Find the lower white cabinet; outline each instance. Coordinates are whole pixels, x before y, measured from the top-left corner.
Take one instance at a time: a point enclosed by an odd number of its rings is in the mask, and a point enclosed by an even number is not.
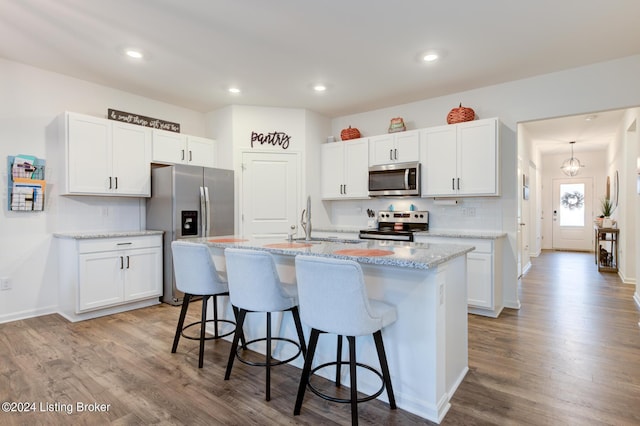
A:
[[[62,315],[73,321],[81,320],[159,303],[159,298],[162,294],[162,234],[151,235],[97,238],[59,238],[60,250],[60,306]]]
[[[476,248],[467,254],[467,289],[468,309],[471,313],[497,318],[503,309],[502,282],[502,269],[498,264],[498,260],[502,258],[502,239],[474,239],[451,237],[438,237],[416,236],[415,241],[420,242],[466,245],[471,245]]]

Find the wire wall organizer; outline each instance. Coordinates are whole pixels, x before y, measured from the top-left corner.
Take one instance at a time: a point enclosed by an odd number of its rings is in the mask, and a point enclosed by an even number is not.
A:
[[[8,172],[8,209],[12,211],[44,211],[44,199],[46,190],[45,171],[45,160],[27,155],[7,156]]]

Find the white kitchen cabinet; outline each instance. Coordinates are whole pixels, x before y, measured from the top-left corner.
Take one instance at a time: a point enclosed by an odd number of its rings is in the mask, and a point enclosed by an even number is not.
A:
[[[434,237],[417,235],[414,241],[435,244],[447,244],[470,245],[476,248],[467,254],[467,289],[468,311],[472,313],[497,318],[503,309],[502,292],[502,269],[498,263],[502,256],[502,239],[473,239],[453,237]]]
[[[357,199],[368,198],[368,139],[364,138],[347,141],[323,144],[321,148],[321,187],[322,199]]]
[[[153,235],[95,238],[59,238],[60,252],[60,303],[62,314],[72,321],[86,319],[158,303],[162,292],[162,234]]]
[[[161,130],[153,130],[152,147],[153,145],[152,161],[160,163],[183,164],[206,167],[216,167],[216,142],[215,140],[172,132]]]
[[[64,175],[61,195],[149,196],[150,194],[151,129],[130,124],[73,113],[64,113],[64,132],[61,138],[64,148],[61,167]]]
[[[369,138],[369,166],[401,162],[415,162],[419,161],[420,139],[420,132],[416,130],[377,136]]]
[[[422,197],[471,196],[500,196],[499,185],[499,152],[498,119],[492,118],[424,129],[422,131],[420,156],[422,167]]]

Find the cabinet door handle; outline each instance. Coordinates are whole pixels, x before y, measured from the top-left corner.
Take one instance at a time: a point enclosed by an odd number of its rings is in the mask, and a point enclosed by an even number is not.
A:
[[[390,160],[393,160],[393,151],[394,150],[390,149],[389,154]]]
[[[394,159],[397,160],[398,160],[398,158],[397,149],[394,149]]]
[[[112,178],[110,175],[109,180],[109,189],[112,189]]]
[[[347,184],[342,185],[344,186],[344,194],[346,195],[347,194],[346,185]]]
[[[189,162],[193,161],[192,160],[192,152],[193,151],[189,150]]]
[[[181,160],[184,161],[185,159],[185,150],[183,150],[185,149],[181,150]]]
[[[131,242],[120,242],[122,243],[117,243],[117,245],[130,245],[133,243]]]
[[[124,261],[123,256],[120,256],[120,265],[121,263],[120,268],[121,270],[124,269]]]
[[[455,178],[452,178],[452,190],[455,190]]]
[[[115,177],[115,189],[118,189],[118,177]]]
[[[130,260],[129,256],[126,256],[127,261],[126,264],[126,268],[129,269],[130,267]]]
[[[460,190],[460,178],[457,178],[457,189]]]

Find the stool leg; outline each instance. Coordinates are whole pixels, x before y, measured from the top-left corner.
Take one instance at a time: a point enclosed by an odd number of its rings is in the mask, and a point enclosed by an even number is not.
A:
[[[340,387],[341,385],[341,370],[342,364],[341,360],[342,354],[342,335],[337,335],[337,344],[336,367],[336,376],[335,383],[336,387]]]
[[[266,401],[270,401],[270,390],[271,368],[271,349],[272,351],[271,344],[272,339],[271,332],[271,312],[267,312],[267,318],[266,331],[267,335],[266,340]]]
[[[243,345],[241,346],[243,350],[246,350],[246,342],[242,327],[240,327],[240,341]],[[239,312],[238,308],[232,305],[232,308],[236,322],[236,332],[238,328],[238,317]]]
[[[358,425],[357,397],[356,357],[356,342],[354,336],[346,336],[349,344],[349,353],[350,375],[350,401],[351,409],[352,425]]]
[[[174,353],[176,352],[178,344],[183,327],[191,295],[185,293],[184,296],[179,319],[174,338],[172,350],[171,352]]]
[[[218,316],[217,299],[217,295],[212,295],[213,301],[213,309],[214,329],[214,337],[217,339],[219,337],[218,322]]]
[[[294,411],[294,415],[300,415],[301,407],[303,401],[305,392],[309,379],[310,371],[320,332],[319,330],[311,328],[311,330],[308,349],[300,379],[296,401]]]
[[[293,317],[299,340],[299,342],[303,358],[305,358],[307,354],[307,350],[301,322],[299,314],[299,310],[297,306],[291,308],[291,310]]]
[[[377,350],[378,356],[382,371],[385,386],[387,391],[389,402],[391,409],[396,409],[396,404],[394,395],[385,351],[382,337],[381,330],[379,330],[373,334],[373,335]]]
[[[232,345],[229,356],[225,376],[225,381],[229,379],[236,354],[239,339],[242,334],[242,328],[245,318],[247,311],[241,308],[238,313],[237,320],[236,331],[235,329]]]
[[[207,308],[207,302],[210,296],[202,296],[202,304],[201,323],[200,336],[199,359],[199,368],[203,367],[204,344],[205,342],[206,320]]]

